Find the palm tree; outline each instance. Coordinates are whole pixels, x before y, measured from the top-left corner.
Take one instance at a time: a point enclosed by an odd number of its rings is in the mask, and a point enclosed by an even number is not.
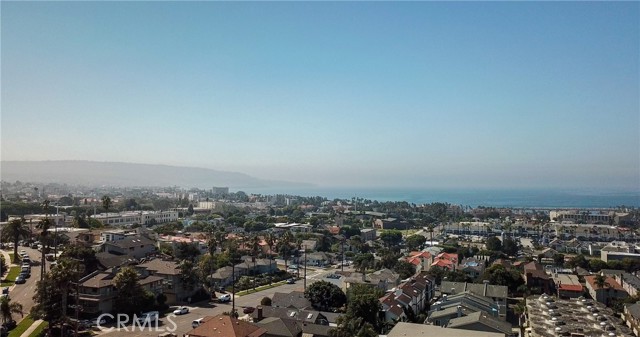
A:
[[[607,293],[610,289],[610,285],[607,281],[606,277],[602,274],[598,274],[594,279],[594,284],[595,284],[597,288],[596,293],[596,295],[599,295],[598,294],[597,290],[604,289],[602,288],[607,288]],[[601,298],[596,298],[596,300],[602,303],[608,304],[606,300]],[[601,296],[597,296],[596,297],[600,297]]]
[[[18,245],[21,238],[27,238],[29,234],[29,231],[25,223],[24,218],[18,218],[9,222],[4,228],[2,232],[3,237],[14,244],[14,253],[13,262],[16,263],[18,262]]]
[[[53,281],[57,288],[61,290],[62,296],[62,301],[61,305],[62,311],[62,322],[66,322],[67,318],[67,305],[68,295],[72,284],[78,280],[79,276],[79,270],[81,266],[78,261],[65,258],[61,258],[58,262],[55,268],[51,269],[48,275]]]
[[[111,198],[109,196],[105,195],[102,198],[102,203],[103,207],[105,210],[106,216],[105,220],[105,224],[108,225],[108,222],[109,210],[112,204]]]
[[[287,231],[280,238],[278,242],[278,252],[281,254],[285,264],[285,270],[289,268],[288,267],[287,263],[291,250],[290,244],[292,239],[291,234],[291,233]]]
[[[41,230],[41,235],[40,233],[42,243],[46,243],[47,242],[46,238],[47,238],[49,232],[48,232],[51,226],[51,220],[47,217],[43,219],[38,223],[37,228]],[[45,257],[46,249],[43,248],[41,251],[41,281],[43,280],[45,276],[46,268]]]
[[[268,245],[269,249],[269,264],[270,262],[269,269],[269,273],[272,274],[272,270],[273,252],[273,248],[275,244],[275,237],[270,233],[268,233],[265,237],[266,244]],[[269,277],[269,282],[271,286],[272,281],[272,277]]]
[[[256,260],[259,254],[260,250],[260,240],[257,235],[252,235],[250,239],[250,250],[252,258],[253,266],[253,273],[254,277],[253,279],[254,291],[256,288],[255,276],[257,273],[256,266],[257,260]]]
[[[0,314],[2,315],[2,319],[5,323],[12,320],[12,316],[15,312],[15,314],[19,314],[24,318],[23,307],[20,303],[16,302],[11,302],[11,299],[7,296],[0,298]]]

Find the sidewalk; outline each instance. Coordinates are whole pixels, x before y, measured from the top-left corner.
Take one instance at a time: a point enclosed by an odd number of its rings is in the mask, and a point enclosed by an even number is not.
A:
[[[19,337],[29,337],[31,333],[35,331],[38,326],[44,322],[43,320],[37,320],[32,323],[32,325]]]
[[[17,266],[17,264],[14,264],[13,261],[11,261],[10,257],[9,252],[3,249],[4,250],[0,250],[0,253],[2,253],[9,268],[13,266]],[[1,276],[0,274],[0,279],[4,279],[4,275],[8,273],[10,271],[8,270],[2,270],[3,274]],[[11,292],[15,286],[15,284],[9,287],[9,291]]]

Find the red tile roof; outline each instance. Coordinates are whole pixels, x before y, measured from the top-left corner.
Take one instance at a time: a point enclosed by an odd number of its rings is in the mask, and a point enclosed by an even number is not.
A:
[[[560,284],[560,290],[567,291],[571,291],[582,292],[583,290],[583,289],[582,285],[561,284]]]
[[[610,288],[622,291],[624,291],[624,290],[620,284],[611,277],[607,276],[606,278],[606,282],[609,286]],[[585,281],[590,284],[593,289],[597,290],[601,289],[595,285],[595,279],[598,275],[591,275],[589,276],[585,276]],[[607,288],[606,284],[605,286],[605,290]]]

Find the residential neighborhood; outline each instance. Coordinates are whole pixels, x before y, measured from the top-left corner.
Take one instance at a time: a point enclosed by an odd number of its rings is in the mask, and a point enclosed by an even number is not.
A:
[[[11,186],[2,210],[3,284],[8,286],[3,300],[22,308],[4,316],[40,334],[99,335],[121,336],[134,331],[137,336],[154,336],[163,333],[188,336],[294,336],[298,337],[373,336],[404,336],[409,331],[456,336],[602,336],[638,336],[640,247],[638,243],[638,211],[630,208],[597,213],[555,212],[546,210],[474,209],[442,203],[420,205],[364,200],[332,200],[294,196],[261,196],[215,189],[156,193],[151,199],[121,192],[94,196],[47,195],[45,199]],[[599,328],[588,328],[575,319],[587,315]],[[158,324],[145,327],[135,326],[150,320]],[[34,289],[26,296],[22,289]]]

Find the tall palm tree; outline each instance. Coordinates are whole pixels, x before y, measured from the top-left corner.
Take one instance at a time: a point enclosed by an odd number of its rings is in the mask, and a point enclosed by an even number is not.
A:
[[[2,317],[3,322],[7,322],[12,320],[13,314],[19,314],[24,318],[23,307],[20,303],[16,302],[12,302],[8,296],[0,298],[0,314]]]
[[[43,219],[38,223],[37,228],[41,230],[41,235],[40,233],[41,240],[39,240],[43,243],[47,242],[46,238],[48,237],[49,230],[51,226],[51,220],[47,217]],[[41,251],[41,276],[40,280],[42,281],[44,279],[46,270],[46,266],[45,257],[46,250],[43,246],[43,248]]]
[[[287,263],[291,250],[290,244],[292,239],[290,232],[286,231],[280,238],[278,242],[278,252],[281,254],[285,264],[285,270],[289,268],[288,267]]]
[[[29,231],[25,223],[24,218],[19,218],[11,221],[5,226],[2,232],[3,237],[14,244],[14,253],[13,262],[16,263],[18,262],[18,244],[21,238],[27,238],[29,234]]]
[[[62,311],[62,321],[65,322],[67,317],[67,303],[68,297],[72,284],[78,280],[81,266],[78,261],[65,258],[61,258],[58,262],[55,268],[51,269],[48,275],[53,281],[56,286],[62,291],[62,301],[61,305]]]
[[[606,277],[601,274],[597,274],[594,280],[594,283],[598,289],[598,290],[601,289],[605,288],[607,289],[607,293],[611,290],[611,286],[607,281]],[[606,305],[610,304],[608,302],[609,297],[605,298],[599,298],[602,296],[597,296],[596,300]],[[598,295],[597,289],[596,291],[596,295]]]
[[[260,246],[259,244],[260,240],[257,235],[252,235],[250,239],[250,250],[252,258],[253,266],[254,283],[253,281],[254,289],[254,291],[256,287],[255,276],[257,274],[256,267],[257,262],[257,258],[260,252]]]
[[[102,200],[102,204],[104,209],[105,209],[106,216],[105,221],[105,225],[108,225],[108,223],[109,209],[111,208],[112,204],[111,198],[109,196],[105,195],[104,195],[101,200]]]
[[[268,245],[269,249],[269,264],[270,262],[269,269],[269,273],[272,274],[272,270],[273,252],[273,248],[275,244],[275,238],[272,233],[268,233],[265,237],[266,244]],[[272,281],[272,277],[269,277],[269,282],[271,286]]]

